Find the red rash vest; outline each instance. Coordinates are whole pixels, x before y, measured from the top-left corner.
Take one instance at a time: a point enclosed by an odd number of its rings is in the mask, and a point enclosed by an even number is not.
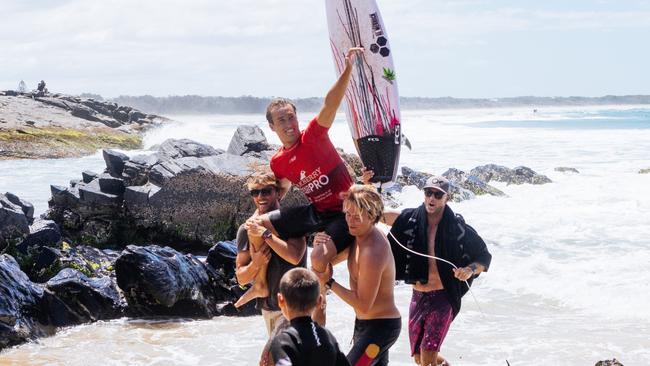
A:
[[[289,148],[281,147],[271,159],[270,164],[272,170],[278,179],[286,178],[301,189],[301,190],[313,204],[317,211],[321,212],[342,210],[342,201],[339,194],[348,190],[353,182],[343,161],[332,144],[328,135],[328,129],[319,125],[315,117],[300,135],[298,142]]]

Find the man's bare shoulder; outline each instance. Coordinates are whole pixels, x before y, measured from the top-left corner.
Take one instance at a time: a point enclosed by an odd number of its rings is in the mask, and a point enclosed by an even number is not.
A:
[[[360,254],[365,259],[370,260],[376,263],[382,263],[388,260],[392,260],[392,256],[390,252],[390,245],[386,237],[380,230],[375,227],[372,233],[367,239],[367,243],[364,242],[363,249]]]

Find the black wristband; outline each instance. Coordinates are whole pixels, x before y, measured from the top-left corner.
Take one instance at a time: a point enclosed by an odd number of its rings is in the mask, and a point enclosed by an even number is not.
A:
[[[332,286],[335,281],[335,280],[332,276],[325,284],[325,288],[329,290],[330,290]]]
[[[265,240],[270,239],[272,235],[272,231],[270,229],[266,229],[262,234],[262,238]]]

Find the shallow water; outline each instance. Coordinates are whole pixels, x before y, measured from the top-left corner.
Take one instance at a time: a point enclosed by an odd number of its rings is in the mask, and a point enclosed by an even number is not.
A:
[[[650,109],[593,107],[589,108],[519,109],[440,111],[409,111],[403,115],[404,131],[413,145],[413,151],[403,150],[401,165],[438,174],[451,167],[467,170],[481,164],[494,163],[511,167],[524,165],[550,177],[554,183],[544,185],[496,186],[508,194],[507,198],[487,197],[451,204],[485,239],[494,258],[489,272],[478,279],[472,289],[478,303],[468,294],[443,346],[443,354],[456,365],[505,365],[506,358],[513,365],[592,365],[598,360],[615,357],[627,365],[650,365],[650,312],[647,308],[650,298],[650,196],[645,192],[650,185],[650,174],[637,174],[640,169],[650,167]],[[37,342],[18,346],[0,353],[0,364],[41,365],[133,364],[138,365],[254,365],[266,337],[261,317],[244,318],[219,318],[201,321],[154,321],[122,319],[70,328]],[[10,191],[34,203],[38,213],[46,209],[50,183],[64,184],[85,169],[98,171],[104,168],[100,153],[93,157],[52,161],[0,161],[0,191]],[[169,137],[187,137],[225,149],[237,125],[244,123],[258,124],[273,144],[278,139],[266,126],[263,115],[211,116],[174,116],[183,123],[166,126],[149,134],[145,140],[147,148]],[[345,350],[349,349],[354,314],[336,296],[329,296],[329,327]],[[411,365],[405,322],[402,335],[391,351],[391,365]],[[350,152],[354,149],[341,115],[330,133],[335,144]],[[419,205],[423,196],[413,187],[407,187],[400,197],[405,207]],[[402,284],[396,288],[398,306],[406,318],[411,288]],[[581,174],[554,172],[559,165],[577,168]],[[336,280],[346,278],[345,266],[337,266]],[[300,115],[304,124],[311,115]]]

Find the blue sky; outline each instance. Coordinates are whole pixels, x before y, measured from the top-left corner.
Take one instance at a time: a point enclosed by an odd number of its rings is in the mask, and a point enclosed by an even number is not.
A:
[[[299,97],[322,96],[334,80],[334,69],[328,43],[323,0],[190,0],[182,2],[166,0],[118,0],[110,1],[86,0],[16,1],[0,0],[0,89],[14,89],[22,78],[33,88],[40,79],[46,79],[50,90],[68,93],[94,92],[106,96],[151,94],[159,96],[188,94],[234,96],[246,95]],[[545,96],[650,94],[650,0],[588,1],[377,0],[391,41],[400,92],[404,96],[503,97],[525,95]]]

